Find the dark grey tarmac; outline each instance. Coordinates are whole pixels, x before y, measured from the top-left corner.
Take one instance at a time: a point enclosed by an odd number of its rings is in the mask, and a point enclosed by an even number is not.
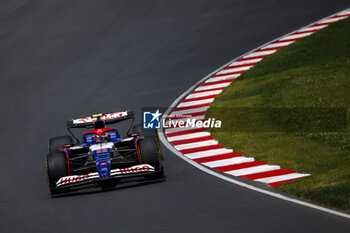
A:
[[[0,231],[4,233],[17,232],[63,232],[67,233],[110,232],[116,233],[131,232],[221,232],[279,232],[350,232],[350,221],[346,219],[273,198],[226,182],[202,172],[183,161],[164,148],[167,181],[144,185],[137,182],[129,187],[122,185],[112,191],[102,192],[97,189],[82,190],[64,197],[51,198],[48,190],[44,159],[47,152],[47,141],[49,137],[66,134],[65,120],[98,112],[106,113],[131,108],[139,115],[142,107],[153,106],[167,107],[184,91],[203,77],[232,59],[260,45],[319,19],[349,7],[349,0],[338,1],[314,0],[303,1],[251,0],[246,1],[226,0],[189,1],[73,0],[0,0],[0,127],[1,131],[0,208]]]

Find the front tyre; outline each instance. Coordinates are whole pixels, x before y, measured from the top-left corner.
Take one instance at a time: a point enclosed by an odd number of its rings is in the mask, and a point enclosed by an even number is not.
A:
[[[164,160],[161,149],[161,145],[158,133],[159,132],[155,129],[150,130],[152,129],[143,130],[142,125],[140,124],[136,124],[138,125],[133,126],[133,133],[136,133],[145,137],[146,138],[154,138],[154,141],[155,139],[158,147],[159,155],[159,156],[161,160]]]
[[[58,148],[62,148],[63,145],[69,144],[73,144],[73,140],[71,136],[60,136],[58,137],[54,137],[49,139],[48,148],[49,153],[57,151]]]
[[[155,172],[151,174],[145,176],[146,179],[158,179],[163,177],[164,175],[164,171],[160,157],[160,153],[158,145],[154,138],[144,138],[138,142],[138,150],[142,164],[148,164],[154,167],[155,168]]]
[[[64,190],[57,190],[55,189],[56,185],[56,183],[60,178],[68,175],[67,162],[66,155],[63,153],[56,151],[55,151],[48,154],[46,160],[46,164],[48,177],[50,186],[50,190],[52,194],[55,194],[60,193]]]

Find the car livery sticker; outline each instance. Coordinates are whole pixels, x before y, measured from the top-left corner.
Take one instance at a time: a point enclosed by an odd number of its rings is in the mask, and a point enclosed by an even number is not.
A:
[[[132,167],[126,168],[119,168],[111,170],[111,177],[121,175],[134,173],[153,172],[155,171],[154,167],[148,164],[140,164],[142,165],[137,165]],[[95,173],[91,173],[83,175],[78,175],[66,176],[59,179],[56,184],[56,187],[59,187],[63,185],[75,183],[88,180],[99,179],[99,176],[97,172],[93,172]]]
[[[123,112],[111,113],[101,116],[101,120],[105,120],[114,119],[121,117],[128,116],[127,111],[125,111]],[[73,119],[73,123],[74,125],[79,124],[88,123],[96,121],[98,119],[95,117],[85,117],[83,118]]]

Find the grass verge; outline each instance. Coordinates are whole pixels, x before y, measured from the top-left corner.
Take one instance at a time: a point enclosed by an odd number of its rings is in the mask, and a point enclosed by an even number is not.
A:
[[[255,109],[295,108],[306,109],[323,109],[347,111],[350,105],[350,18],[336,23],[308,37],[304,38],[266,58],[241,76],[217,97],[206,114],[206,118],[214,118],[222,120],[223,124],[220,130],[210,129],[213,136],[222,144],[257,160],[279,165],[284,169],[294,169],[301,173],[310,173],[310,177],[305,178],[277,186],[276,188],[302,198],[331,207],[350,212],[350,146],[349,117],[341,113],[327,116],[334,123],[344,123],[345,127],[334,130],[322,128],[315,130],[304,129],[309,125],[320,120],[320,114],[309,114],[305,117],[297,118],[295,114],[274,114],[268,111],[261,111],[257,114],[249,114],[242,118],[237,114],[233,114],[235,108],[248,108],[250,113]],[[255,131],[251,128],[261,129]],[[300,129],[300,124],[305,124]]]

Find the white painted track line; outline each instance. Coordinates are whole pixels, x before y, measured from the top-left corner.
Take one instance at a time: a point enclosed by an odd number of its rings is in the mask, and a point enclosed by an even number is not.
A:
[[[344,19],[348,17],[337,17],[339,18],[333,18],[324,20],[317,22],[320,24],[327,23],[331,23]]]
[[[287,36],[279,40],[279,41],[283,41],[287,40],[296,39],[311,35],[312,33],[313,32],[309,32],[307,33],[297,34],[295,35]]]
[[[234,78],[234,79],[240,76],[242,74],[234,74],[230,75],[224,76],[215,77],[208,79],[205,83],[215,82],[217,81],[221,81]]]
[[[342,12],[341,11],[338,15],[337,13],[338,16],[342,15],[346,15],[350,14],[350,10],[346,10]]]
[[[202,171],[206,173],[231,183],[248,189],[254,191],[280,199],[286,201],[296,204],[311,208],[331,214],[350,219],[350,215],[342,212],[331,209],[301,200],[283,195],[283,194],[278,193],[263,189],[237,180],[218,173],[213,171],[206,167],[200,164],[185,156],[176,150],[166,139],[163,133],[159,132],[160,139],[165,146],[172,152],[193,166]],[[179,102],[184,96],[187,92],[185,93],[175,100],[171,107],[166,111],[169,112],[175,105],[174,103]]]
[[[236,176],[240,176],[247,175],[264,172],[280,169],[280,166],[274,165],[260,165],[258,166],[257,166],[246,168],[229,171],[225,172],[225,173]]]
[[[241,75],[239,74],[233,73],[235,74],[229,74],[225,75],[223,74],[219,76],[214,75],[211,79],[212,80],[219,78],[221,78],[223,80],[236,78]],[[219,81],[221,80],[216,80]],[[214,82],[213,80],[212,82]]]
[[[273,43],[262,48],[263,49],[274,48],[278,47],[287,46],[295,42],[296,41],[288,41],[290,42],[285,42]]]
[[[192,153],[185,154],[185,156],[189,157],[191,159],[195,159],[207,157],[217,155],[231,153],[234,151],[231,149],[221,148],[223,149],[216,149],[204,151]]]
[[[282,175],[269,177],[257,179],[255,181],[266,183],[271,183],[283,181],[288,180],[300,178],[307,176],[309,176],[309,174],[291,173],[292,174],[288,174]]]
[[[234,158],[219,160],[211,162],[201,163],[204,165],[212,168],[217,167],[230,165],[244,163],[249,162],[253,162],[254,160],[254,158],[240,157],[234,157]]]
[[[191,94],[184,99],[189,99],[208,96],[215,95],[217,95],[221,93],[223,91],[221,90],[216,90],[214,91],[209,91],[200,93],[192,94]]]
[[[193,94],[197,94],[206,90],[211,90],[216,88],[220,88],[224,89],[226,87],[217,84],[206,86],[199,86],[204,82],[208,83],[216,81],[227,80],[229,75],[225,75],[221,72],[223,68],[231,67],[233,68],[250,64],[254,65],[260,61],[272,51],[272,53],[282,47],[287,46],[297,40],[306,36],[310,35],[315,31],[322,29],[332,23],[348,17],[350,14],[350,9],[348,9],[311,24],[310,25],[295,31],[263,45],[258,48],[253,50],[230,62],[205,77],[175,100],[174,102],[164,115],[168,115],[171,110],[179,106],[175,106],[192,91],[201,91]],[[237,185],[284,200],[305,206],[350,219],[350,215],[300,200],[286,196],[247,184],[208,169],[205,165],[219,169],[221,167],[226,170],[231,167],[224,167],[234,164],[234,159],[223,159],[200,164],[190,159],[204,158],[233,152],[233,150],[224,148],[202,151],[194,153],[188,153],[184,155],[178,151],[165,139],[164,134],[160,131],[160,139],[168,149],[186,161],[199,169],[224,180]],[[240,176],[259,173],[267,171],[271,171],[281,169],[276,165],[266,165],[268,164],[233,170],[224,173],[236,176]],[[310,174],[291,173],[282,175],[267,177],[255,180],[268,183],[276,183],[308,176]],[[185,132],[182,128],[184,134],[171,137],[168,138],[173,141],[180,140],[184,140],[194,138],[191,136],[186,136]],[[193,133],[193,136],[201,137],[210,136],[204,132]],[[173,132],[172,129],[166,129],[165,133]],[[240,74],[235,74],[235,79]],[[260,51],[264,49],[269,49],[271,50]],[[236,72],[234,69],[230,72]],[[342,15],[347,16],[342,18]],[[232,168],[237,167],[232,165]],[[230,84],[228,81],[227,86]]]
[[[186,134],[179,136],[167,137],[170,142],[176,141],[189,139],[202,137],[209,136],[210,136],[210,133],[208,132],[201,132],[197,133]]]
[[[192,143],[183,144],[174,146],[176,149],[180,150],[196,148],[203,147],[203,146],[218,145],[218,141],[214,140],[207,140],[205,141],[204,141]]]
[[[197,100],[198,101],[183,102],[178,105],[178,107],[185,107],[197,105],[208,103],[210,103],[215,99],[213,98],[209,98],[211,99]]]
[[[243,65],[247,64],[256,63],[260,62],[262,59],[263,58],[259,58],[255,59],[251,59],[242,61],[236,61],[230,64],[229,67]]]
[[[195,91],[197,91],[208,90],[217,88],[226,87],[230,85],[230,83],[222,83],[218,84],[204,86],[201,86],[195,89]]]
[[[254,52],[252,53],[243,57],[243,58],[256,57],[267,55],[269,55],[274,53],[278,50],[267,50],[269,51],[264,51],[258,52],[260,51]]]
[[[304,28],[297,31],[298,32],[308,31],[315,30],[319,30],[324,28],[328,26],[326,25],[320,25],[322,26],[317,26]]]
[[[245,66],[236,68],[232,67],[233,68],[223,70],[217,73],[218,74],[232,73],[233,72],[244,71],[248,70],[252,67],[254,66],[252,65],[249,65]]]

